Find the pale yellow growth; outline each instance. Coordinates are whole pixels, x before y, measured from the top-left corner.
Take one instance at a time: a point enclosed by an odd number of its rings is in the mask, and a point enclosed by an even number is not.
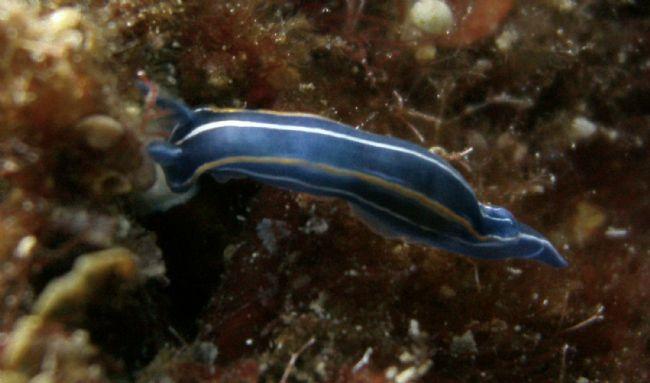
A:
[[[89,299],[98,287],[102,286],[107,279],[113,276],[117,276],[123,279],[133,279],[136,274],[136,267],[134,255],[129,250],[122,248],[114,248],[100,251],[81,256],[77,259],[73,268],[69,273],[50,282],[38,298],[33,309],[34,314],[47,319],[58,314],[77,309]]]
[[[64,7],[66,8],[61,8],[50,14],[47,18],[47,25],[51,33],[59,33],[71,29],[75,28],[79,25],[82,16],[79,10],[75,8],[69,7]]]
[[[607,221],[607,216],[605,211],[601,207],[586,201],[582,201],[577,204],[573,219],[573,225],[572,229],[573,239],[578,245],[583,246],[593,239],[595,234],[601,230]]]
[[[105,72],[102,63],[109,53],[104,44],[105,39],[112,31],[104,25],[96,25],[78,7],[61,7],[51,12],[45,2],[36,1],[0,0],[0,85],[0,110],[4,110],[0,118],[0,134],[14,126],[28,126],[35,117],[34,111],[48,115],[48,129],[71,126],[82,115],[97,111],[99,106],[95,97],[101,84],[109,80],[113,74]]]
[[[118,121],[107,115],[91,115],[81,120],[76,127],[84,136],[87,144],[94,149],[105,150],[113,146],[124,134],[124,128]]]
[[[36,315],[30,315],[21,318],[17,323],[16,326],[11,334],[10,340],[7,345],[3,357],[3,364],[11,368],[16,368],[23,363],[30,350],[35,343],[37,339],[36,335],[43,324],[43,321],[41,317]]]
[[[415,52],[415,57],[418,62],[425,63],[433,61],[437,56],[437,50],[435,46],[431,45],[423,45],[425,46],[418,47]]]
[[[84,330],[77,330],[70,334],[62,332],[49,332],[42,331],[46,322],[36,315],[30,315],[19,320],[6,347],[2,366],[5,370],[0,371],[0,382],[18,383],[27,381],[31,383],[80,382],[92,381],[97,382],[105,381],[103,369],[99,365],[91,364],[97,353],[97,349],[91,344],[88,332]]]
[[[22,373],[13,371],[0,371],[0,382],[3,383],[27,383],[29,380],[28,376]]]
[[[137,271],[134,254],[124,248],[113,248],[84,255],[78,258],[70,272],[50,282],[38,298],[32,309],[32,314],[20,319],[10,336],[3,353],[2,366],[11,369],[19,369],[24,365],[39,365],[33,359],[45,358],[47,352],[56,352],[67,356],[72,363],[87,359],[97,352],[90,343],[86,332],[81,330],[76,331],[70,336],[50,334],[47,340],[42,339],[41,333],[47,324],[65,315],[73,315],[83,311],[84,306],[111,278],[116,277],[123,280],[131,280],[136,277]],[[43,342],[47,341],[49,346],[44,349]],[[55,346],[59,348],[50,349]]]

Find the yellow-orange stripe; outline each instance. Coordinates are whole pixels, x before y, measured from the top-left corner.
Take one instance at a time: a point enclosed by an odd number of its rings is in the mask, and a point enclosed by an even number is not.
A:
[[[192,177],[187,183],[192,183],[201,175],[207,171],[225,165],[240,163],[249,163],[278,164],[296,167],[307,167],[319,170],[337,176],[346,176],[360,179],[370,184],[392,191],[409,199],[414,200],[441,216],[462,226],[472,235],[479,240],[486,241],[490,239],[489,237],[482,235],[474,228],[468,220],[457,214],[442,204],[417,191],[396,183],[388,181],[379,177],[354,170],[344,169],[321,163],[316,163],[300,159],[290,158],[274,157],[234,156],[224,158],[206,163],[197,168]]]

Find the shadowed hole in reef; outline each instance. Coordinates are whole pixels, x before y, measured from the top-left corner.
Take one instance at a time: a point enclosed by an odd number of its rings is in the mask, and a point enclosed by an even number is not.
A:
[[[223,251],[226,246],[233,242],[244,226],[245,221],[240,218],[247,217],[248,202],[258,189],[258,185],[249,181],[232,181],[225,184],[220,184],[205,175],[199,181],[200,190],[190,201],[163,212],[152,214],[142,219],[142,225],[157,235],[157,243],[163,253],[169,284],[163,293],[170,299],[170,317],[173,328],[180,336],[189,341],[195,337],[197,332],[197,318],[214,291],[220,285],[220,276],[223,271]]]
[[[59,297],[59,305],[72,311],[62,311],[54,316],[54,321],[60,320],[70,328],[83,328],[89,332],[92,344],[99,347],[108,358],[109,364],[107,371],[109,375],[115,373],[119,376],[132,372],[146,364],[155,356],[158,349],[166,342],[160,334],[166,334],[168,323],[168,306],[161,294],[161,281],[157,279],[148,280],[145,285],[134,289],[120,277],[111,272],[103,275],[101,283],[92,287],[84,286],[84,282],[75,282],[75,292],[79,295],[79,287],[91,294],[91,299],[83,298],[70,303]],[[67,255],[49,263],[43,268],[36,267],[31,271],[35,274],[30,276],[36,295],[40,295],[46,287],[60,277],[69,278],[79,257],[103,249],[85,244],[80,244],[69,251]],[[60,237],[50,236],[46,242],[49,248],[56,248],[65,244]],[[124,368],[113,362],[119,359]],[[155,305],[148,302],[156,302]]]
[[[161,250],[166,269],[167,285],[158,279],[148,280],[146,284],[133,290],[116,292],[120,299],[110,299],[121,283],[118,278],[93,293],[100,299],[90,301],[84,304],[85,315],[73,316],[68,321],[89,331],[92,343],[124,365],[123,369],[114,364],[116,376],[128,376],[149,363],[166,343],[180,341],[191,343],[197,334],[197,319],[210,298],[221,282],[220,277],[223,271],[223,250],[225,246],[235,241],[245,223],[241,218],[247,216],[246,206],[259,188],[257,184],[245,180],[219,184],[207,176],[201,178],[199,191],[191,200],[167,210],[138,217],[138,222],[148,230],[156,234],[158,246]],[[66,257],[35,272],[31,279],[37,293],[41,292],[51,280],[70,271],[79,255],[98,250],[93,247],[80,245],[71,250],[76,256]],[[48,247],[56,248],[64,243],[64,237],[53,235],[47,241]]]

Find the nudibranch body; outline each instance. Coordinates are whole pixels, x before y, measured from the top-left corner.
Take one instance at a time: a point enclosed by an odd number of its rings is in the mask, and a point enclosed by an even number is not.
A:
[[[410,243],[422,244],[477,258],[490,259],[518,258],[533,259],[558,267],[565,267],[568,263],[541,234],[519,222],[504,208],[482,204],[464,178],[444,159],[420,146],[398,139],[369,133],[326,118],[308,114],[232,109],[190,109],[179,102],[159,97],[157,105],[171,112],[175,125],[168,142],[152,142],[148,148],[151,157],[163,167],[170,189],[176,192],[188,190],[201,174],[208,173],[221,182],[234,178],[248,177],[263,183],[292,191],[341,198],[348,202],[355,214],[373,230],[388,238],[398,238]]]

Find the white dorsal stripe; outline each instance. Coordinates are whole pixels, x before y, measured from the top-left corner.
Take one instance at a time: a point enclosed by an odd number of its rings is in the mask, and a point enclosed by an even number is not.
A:
[[[212,122],[199,126],[191,131],[184,137],[173,143],[176,145],[181,145],[188,140],[201,134],[218,129],[227,127],[256,128],[285,131],[292,131],[327,136],[370,146],[402,153],[413,156],[426,161],[434,165],[451,176],[464,185],[468,192],[473,195],[473,191],[467,186],[466,181],[446,164],[434,158],[412,150],[402,147],[351,136],[321,128],[316,128],[301,126],[287,125],[241,120],[222,120]]]

